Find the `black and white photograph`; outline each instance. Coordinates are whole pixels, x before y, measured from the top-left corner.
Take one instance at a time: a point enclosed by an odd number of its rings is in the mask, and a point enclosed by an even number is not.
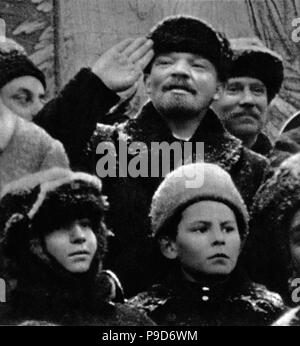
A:
[[[98,327],[97,343],[126,343],[199,341],[203,327],[300,326],[300,0],[0,0],[0,326],[41,327]]]

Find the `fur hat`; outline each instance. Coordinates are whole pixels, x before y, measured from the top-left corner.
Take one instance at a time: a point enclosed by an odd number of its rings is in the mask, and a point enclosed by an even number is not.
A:
[[[4,86],[9,82],[16,78],[24,76],[32,76],[38,79],[46,90],[46,82],[45,77],[43,73],[27,56],[25,51],[23,47],[18,44],[14,41],[6,38],[3,42],[0,42],[0,89]]]
[[[9,184],[3,189],[0,204],[0,228],[2,236],[2,245],[8,257],[21,258],[23,253],[30,252],[44,262],[49,262],[49,257],[45,254],[41,241],[44,235],[63,225],[76,219],[86,217],[95,222],[94,231],[98,240],[99,257],[102,258],[105,248],[107,231],[102,221],[103,213],[108,207],[108,203],[102,193],[102,185],[100,180],[96,177],[85,173],[77,172],[76,173],[66,169],[58,168],[53,168],[48,170],[39,172],[22,178]]]
[[[157,24],[150,32],[148,36],[154,43],[153,47],[155,56],[161,53],[174,52],[188,52],[198,54],[209,60],[216,68],[220,80],[226,79],[226,73],[231,56],[231,52],[228,40],[211,26],[198,18],[185,15],[179,15],[167,17]],[[149,73],[152,62],[146,67],[145,72]]]
[[[267,88],[268,103],[272,100],[279,91],[284,77],[284,70],[282,58],[280,55],[268,48],[256,37],[248,37],[244,38],[230,39],[230,43],[233,53],[233,57],[231,67],[229,74],[229,78],[246,76],[255,78],[261,80]]]
[[[152,226],[153,235],[156,236],[163,234],[174,217],[182,212],[188,206],[199,201],[210,200],[224,203],[234,211],[237,220],[242,241],[245,241],[248,231],[248,214],[247,209],[241,196],[235,186],[229,174],[216,164],[204,163],[195,163],[182,166],[168,174],[156,191],[153,197],[150,214]]]

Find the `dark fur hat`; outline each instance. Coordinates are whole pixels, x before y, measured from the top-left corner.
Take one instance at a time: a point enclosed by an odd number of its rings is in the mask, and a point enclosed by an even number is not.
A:
[[[9,82],[16,78],[24,76],[32,76],[38,79],[46,90],[46,82],[45,77],[43,73],[27,56],[23,47],[19,45],[11,39],[5,39],[5,41],[0,43],[0,89],[4,86]]]
[[[231,48],[233,52],[233,58],[231,68],[229,74],[229,78],[246,76],[258,79],[262,81],[266,87],[267,91],[268,101],[269,103],[279,91],[284,78],[284,69],[282,59],[280,55],[265,46],[259,39],[250,37],[251,38],[245,38],[231,39],[230,42]]]
[[[22,254],[29,252],[47,263],[49,259],[43,248],[42,241],[43,236],[57,228],[79,218],[89,218],[92,222],[94,231],[98,240],[99,258],[102,258],[105,248],[107,232],[106,228],[102,220],[104,211],[108,208],[108,203],[102,193],[102,185],[100,180],[96,177],[85,173],[73,172],[66,169],[54,168],[24,177],[19,180],[8,185],[4,188],[0,202],[0,228],[2,236],[2,245],[8,256],[18,259],[22,258]]]
[[[150,32],[148,36],[154,43],[153,47],[155,55],[168,52],[188,52],[198,54],[209,60],[216,68],[220,80],[226,79],[226,73],[231,56],[231,52],[228,41],[224,36],[204,21],[203,21],[196,17],[179,15],[180,16],[171,16],[166,18],[157,24]],[[146,74],[150,71],[152,62],[145,69]]]

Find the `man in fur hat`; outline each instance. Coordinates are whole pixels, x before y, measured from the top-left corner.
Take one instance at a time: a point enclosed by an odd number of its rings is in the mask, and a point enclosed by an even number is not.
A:
[[[152,242],[149,238],[150,226],[148,215],[149,208],[153,194],[163,177],[162,172],[155,176],[151,175],[151,160],[160,156],[160,152],[153,152],[151,148],[152,143],[171,145],[175,144],[181,148],[187,143],[192,145],[191,160],[199,160],[195,148],[197,143],[204,142],[204,160],[218,164],[231,174],[247,204],[251,205],[252,198],[262,181],[268,164],[264,158],[244,148],[241,142],[227,132],[214,112],[209,109],[211,102],[219,97],[221,84],[226,78],[227,65],[231,55],[227,39],[210,26],[197,18],[186,16],[172,16],[165,19],[152,29],[147,39],[143,38],[125,40],[102,54],[92,69],[82,69],[63,90],[58,98],[46,106],[35,121],[52,135],[63,142],[73,165],[94,172],[100,155],[96,156],[96,147],[105,141],[111,142],[114,149],[125,143],[127,149],[131,144],[141,143],[148,156],[147,175],[108,177],[104,179],[104,189],[110,200],[111,206],[107,221],[116,235],[115,247],[110,251],[109,265],[120,275],[127,294],[134,294],[154,280],[160,266],[153,263]],[[143,74],[149,100],[141,109],[135,118],[114,126],[105,126],[99,123],[96,129],[96,121],[104,122],[106,113],[118,100],[116,92],[125,91],[136,83]],[[121,166],[122,155],[116,154],[112,159],[116,168]],[[177,165],[171,158],[170,171]],[[128,161],[136,156],[134,152],[128,154]],[[87,152],[86,147],[90,140]]]
[[[267,111],[270,103],[279,91],[283,80],[283,66],[282,59],[278,54],[264,46],[260,40],[251,37],[247,38],[230,39],[230,42],[233,53],[233,57],[231,66],[228,77],[219,99],[214,102],[213,107],[220,116],[227,130],[242,141],[245,146],[262,155],[268,156],[272,149],[271,141],[263,131],[267,121]]]
[[[18,115],[26,119],[31,121],[36,114],[43,108],[46,90],[46,81],[45,76],[41,70],[29,59],[23,47],[11,39],[7,38],[0,42],[0,96],[5,106]]]

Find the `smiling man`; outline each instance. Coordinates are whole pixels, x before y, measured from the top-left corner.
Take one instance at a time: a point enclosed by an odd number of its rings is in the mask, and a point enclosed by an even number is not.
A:
[[[229,78],[225,85],[220,98],[214,103],[213,107],[220,116],[225,126],[232,134],[241,139],[245,146],[263,155],[268,155],[272,149],[272,145],[267,136],[263,133],[267,120],[267,112],[269,104],[279,91],[283,80],[283,66],[281,57],[278,54],[264,46],[260,40],[254,38],[231,39],[231,46],[234,52],[232,66],[229,74]]]

